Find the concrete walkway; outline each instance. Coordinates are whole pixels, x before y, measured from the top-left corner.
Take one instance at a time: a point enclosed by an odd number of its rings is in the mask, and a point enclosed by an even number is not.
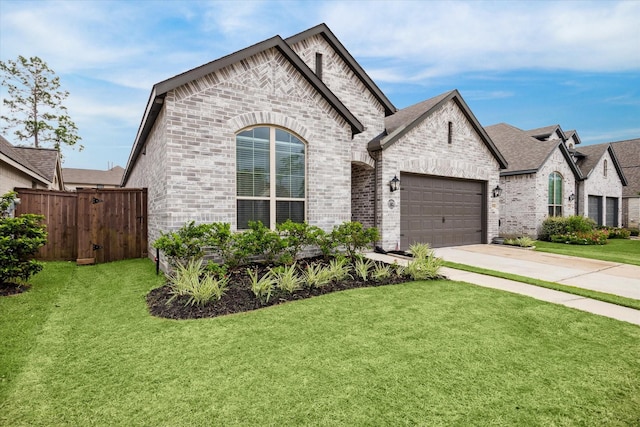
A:
[[[573,257],[538,252],[495,245],[473,245],[467,246],[435,249],[436,255],[448,261],[559,283],[616,294],[640,300],[640,267],[631,266]],[[482,286],[520,294],[553,303],[631,323],[640,326],[640,311],[588,298],[514,281],[444,267],[441,272],[451,280],[462,281]],[[389,262],[397,262],[402,265],[406,265],[407,259],[390,255],[370,253],[368,257]]]

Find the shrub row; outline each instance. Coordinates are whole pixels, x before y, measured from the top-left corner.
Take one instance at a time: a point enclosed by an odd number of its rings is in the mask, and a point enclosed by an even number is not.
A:
[[[595,221],[589,218],[581,216],[571,216],[569,217],[549,217],[543,223],[539,239],[558,243],[562,243],[584,245],[602,245],[606,244],[607,239],[627,239],[631,234],[630,230],[614,227],[600,227],[596,229]]]
[[[42,264],[32,259],[40,248],[47,242],[47,234],[42,223],[44,215],[24,214],[17,217],[9,217],[7,211],[16,198],[16,192],[10,192],[0,197],[0,282],[14,282],[20,284],[27,281],[31,276],[37,273],[43,268]]]
[[[328,233],[317,227],[304,223],[295,223],[289,220],[276,226],[276,230],[271,230],[260,222],[250,222],[247,231],[232,232],[229,223],[194,224],[193,220],[174,232],[164,233],[153,243],[153,247],[162,251],[168,258],[171,266],[175,268],[179,264],[186,265],[190,260],[202,258],[207,250],[221,262],[221,266],[209,266],[214,269],[229,267],[233,269],[245,265],[251,260],[260,259],[270,264],[283,265],[292,265],[305,247],[315,247],[326,257],[331,257],[343,252],[352,259],[359,251],[370,246],[380,237],[377,228],[364,228],[360,222],[347,222],[335,227]]]

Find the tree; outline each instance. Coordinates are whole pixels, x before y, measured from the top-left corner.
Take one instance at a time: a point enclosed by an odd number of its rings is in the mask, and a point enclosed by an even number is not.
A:
[[[37,148],[44,144],[52,143],[59,152],[62,144],[73,146],[81,139],[77,133],[77,127],[67,114],[67,108],[61,103],[68,97],[69,92],[60,89],[60,80],[44,61],[37,57],[26,58],[19,55],[17,61],[10,60],[6,62],[0,61],[0,71],[2,71],[2,86],[7,87],[8,96],[2,102],[8,108],[9,114],[0,114],[0,119],[3,123],[2,132],[15,128],[14,135],[21,141],[32,141],[33,145]],[[82,150],[84,146],[80,145],[78,149]]]

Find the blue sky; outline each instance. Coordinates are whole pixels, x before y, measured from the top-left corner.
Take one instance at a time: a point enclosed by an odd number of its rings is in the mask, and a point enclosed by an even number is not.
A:
[[[1,1],[0,6],[0,60],[16,59],[18,55],[41,57],[60,77],[63,88],[71,92],[66,104],[83,140],[84,151],[64,150],[64,167],[106,169],[109,164],[125,166],[153,84],[278,34],[285,38],[324,21],[395,105],[400,109],[457,87],[482,125],[488,126],[502,121],[527,130],[557,123],[565,130],[576,129],[584,144],[640,138],[640,1],[561,2],[401,1],[75,1]],[[18,142],[10,135],[3,135],[13,143]]]

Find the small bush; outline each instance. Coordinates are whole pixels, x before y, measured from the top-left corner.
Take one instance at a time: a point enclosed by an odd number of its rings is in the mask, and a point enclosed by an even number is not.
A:
[[[261,257],[268,263],[272,263],[278,260],[282,252],[285,248],[285,243],[278,233],[268,228],[260,221],[249,221],[249,231],[243,232],[243,242],[246,247],[245,249],[249,254]]]
[[[630,234],[630,236],[636,236],[636,237],[640,235],[640,229],[636,228],[629,228],[628,230]]]
[[[289,264],[296,260],[302,248],[314,242],[314,236],[311,231],[314,231],[306,222],[302,223],[296,223],[288,219],[284,223],[276,225],[276,229],[283,241],[285,255],[280,257],[282,258],[284,264]]]
[[[348,257],[352,258],[356,256],[357,252],[370,246],[379,239],[379,233],[376,227],[365,229],[361,223],[357,222],[344,222],[332,230],[331,235],[335,247],[340,247],[344,249]]]
[[[573,233],[587,233],[595,229],[595,223],[592,219],[579,215],[574,216],[564,217],[549,217],[544,221],[538,239],[546,241],[551,241],[551,236],[560,235],[567,235]]]
[[[40,248],[47,243],[47,234],[42,223],[44,215],[24,214],[14,218],[6,216],[7,207],[15,200],[16,192],[10,192],[0,197],[0,282],[25,282],[32,276],[42,270],[44,265],[32,259]]]
[[[551,236],[551,242],[578,245],[606,245],[608,233],[602,230],[594,230],[589,232],[578,232],[561,235],[555,235]]]
[[[304,280],[309,287],[314,288],[321,287],[327,284],[331,281],[331,272],[321,264],[309,264],[304,272]]]
[[[504,240],[504,244],[509,245],[523,247],[533,247],[535,243],[535,241],[529,237],[527,236],[520,236],[522,237],[513,238],[509,238]]]
[[[187,264],[190,260],[202,258],[204,254],[203,249],[208,234],[211,226],[204,224],[196,225],[193,220],[183,226],[175,232],[163,233],[161,231],[161,235],[152,245],[153,247],[160,250],[167,256],[172,267],[176,267],[179,264]]]
[[[373,261],[369,259],[357,258],[354,267],[354,271],[358,277],[365,281],[369,278],[369,271],[374,267]]]
[[[203,305],[211,301],[219,300],[224,294],[228,285],[228,278],[217,279],[206,273],[201,259],[192,259],[185,265],[179,263],[176,265],[174,273],[170,276],[169,283],[173,296],[170,301],[179,296],[187,296],[186,305]]]
[[[409,246],[409,250],[415,259],[424,259],[428,257],[432,252],[432,251],[428,243],[415,243]]]
[[[274,278],[269,274],[264,275],[261,279],[260,277],[259,279],[257,271],[252,271],[251,269],[247,269],[247,272],[251,281],[251,289],[255,296],[264,304],[268,303],[272,294],[275,283]]]
[[[342,281],[348,278],[351,278],[350,272],[350,268],[348,264],[348,260],[343,257],[336,257],[329,262],[329,266],[328,268],[331,279],[332,280],[337,282]]]
[[[269,273],[275,282],[278,288],[289,293],[292,293],[302,288],[303,280],[297,273],[297,268],[295,263],[290,266],[282,266],[271,269]]]
[[[374,280],[378,281],[386,279],[391,276],[392,272],[391,269],[391,265],[387,264],[377,264],[371,274],[371,276]]]
[[[439,277],[439,271],[442,265],[442,259],[435,257],[433,250],[426,244],[415,244],[411,246],[414,257],[403,270],[403,274],[407,275],[414,280],[425,280],[437,278]]]
[[[629,230],[623,228],[611,227],[603,227],[602,230],[606,230],[608,234],[608,239],[627,239],[629,238],[631,234]]]

